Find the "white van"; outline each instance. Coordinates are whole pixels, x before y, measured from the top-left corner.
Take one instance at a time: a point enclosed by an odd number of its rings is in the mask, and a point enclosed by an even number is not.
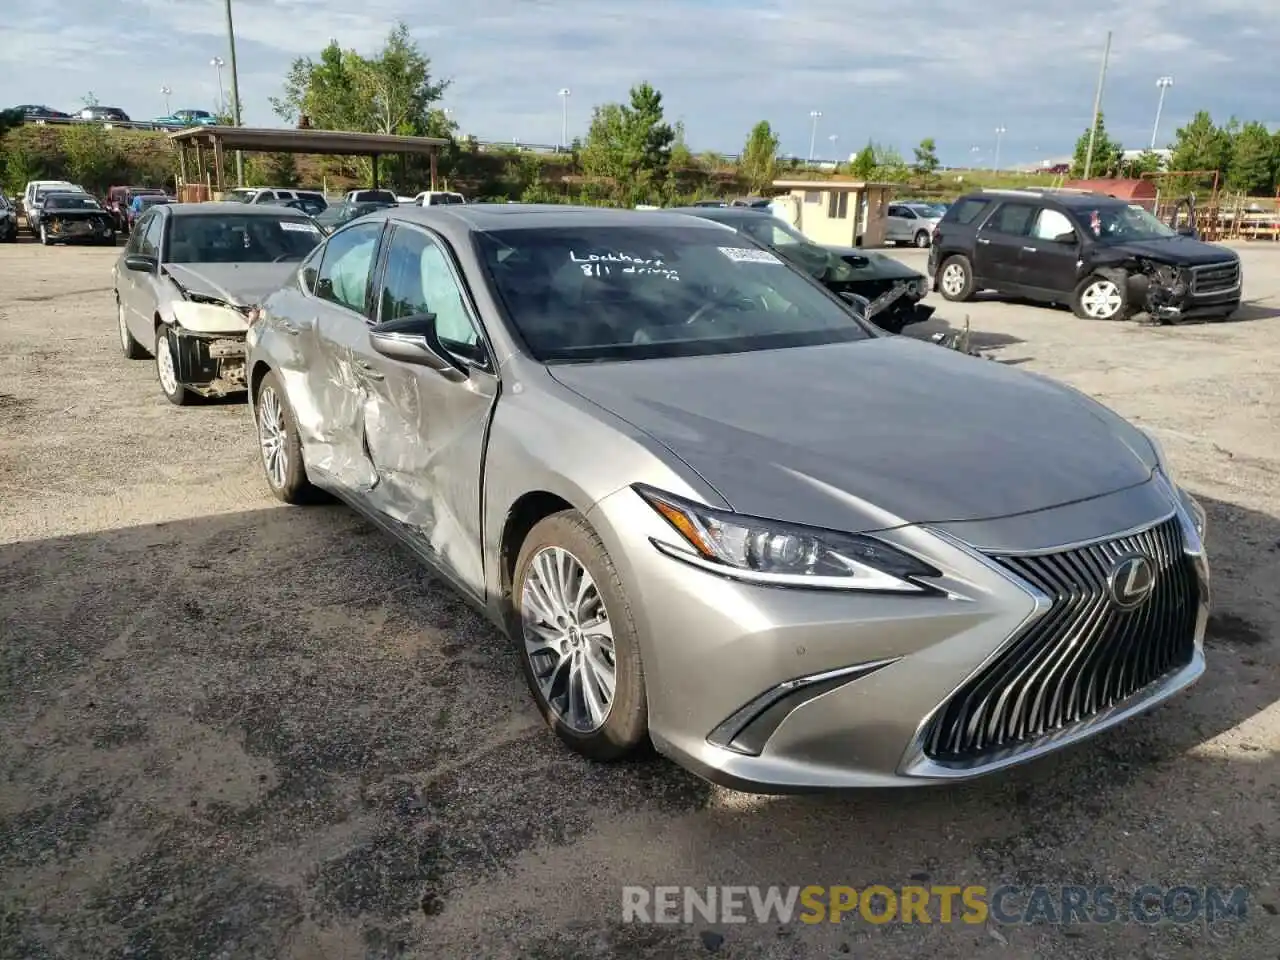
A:
[[[69,192],[85,192],[82,187],[65,180],[34,180],[27,183],[24,190],[23,199],[23,206],[24,212],[33,208],[40,194],[54,190]]]
[[[415,205],[425,206],[440,205],[457,205],[466,203],[464,196],[460,193],[448,191],[425,191],[417,194],[411,201]]]

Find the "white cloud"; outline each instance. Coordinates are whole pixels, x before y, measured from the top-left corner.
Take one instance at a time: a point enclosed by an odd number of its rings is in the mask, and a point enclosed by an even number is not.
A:
[[[1166,101],[1162,137],[1203,107],[1222,117],[1274,116],[1272,93],[1280,76],[1269,41],[1280,27],[1280,5],[1244,0],[1134,0],[1119,6],[1099,0],[1077,0],[1069,10],[1007,0],[859,0],[671,0],[647,5],[626,0],[368,0],[234,0],[241,91],[248,123],[274,124],[268,102],[293,57],[317,54],[332,36],[357,50],[374,50],[398,18],[406,20],[441,76],[455,80],[447,99],[465,130],[484,138],[553,143],[560,136],[560,87],[571,87],[571,127],[581,133],[593,104],[623,98],[631,84],[647,79],[664,92],[670,117],[684,119],[694,148],[737,149],[753,122],[767,118],[780,130],[786,149],[807,153],[810,110],[821,109],[819,141],[835,133],[843,145],[873,138],[907,150],[924,135],[936,137],[945,160],[963,161],[977,142],[987,151],[995,126],[1007,127],[1001,154],[1011,162],[1068,151],[1088,119],[1106,29],[1114,31],[1105,105],[1109,130],[1126,140],[1145,143],[1155,114],[1155,77],[1172,72],[1177,80]],[[44,0],[7,0],[0,49],[9,99],[70,109],[87,90],[143,119],[163,112],[162,84],[172,87],[174,108],[217,103],[212,56],[227,56],[221,4],[203,0],[62,0],[55,19]],[[57,70],[30,70],[31,62],[57,63]]]

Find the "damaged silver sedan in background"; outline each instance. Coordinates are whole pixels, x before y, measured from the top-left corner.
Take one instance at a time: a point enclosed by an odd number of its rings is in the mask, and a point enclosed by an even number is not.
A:
[[[256,304],[270,292],[280,287],[324,235],[314,221],[300,212],[277,206],[256,207],[237,203],[206,203],[156,206],[140,220],[113,271],[121,349],[129,360],[154,356],[160,388],[170,402],[183,406],[195,396],[218,397],[245,390],[245,335]]]

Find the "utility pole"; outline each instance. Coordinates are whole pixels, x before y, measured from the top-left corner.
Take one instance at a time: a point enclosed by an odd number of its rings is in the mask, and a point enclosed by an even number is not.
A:
[[[1008,131],[1003,125],[995,127],[996,138],[994,158],[993,161],[993,171],[999,172],[1000,168],[1000,154],[1003,135]]]
[[[1096,93],[1083,176],[1084,181],[1091,177],[1093,155],[1096,139],[1099,118],[1112,39],[1112,31],[1107,31],[1106,40]]]
[[[1159,92],[1158,104],[1153,129],[1150,145],[1150,149],[1154,151],[1156,147],[1163,106],[1167,89],[1173,85],[1174,79],[1172,76],[1161,76],[1156,82]]]
[[[232,0],[225,0],[225,13],[229,47],[229,63],[231,75],[231,100],[233,124],[237,127],[241,126],[240,102],[234,31],[232,13]],[[244,179],[243,152],[238,149],[235,156],[236,160],[236,166],[237,186],[244,187]]]

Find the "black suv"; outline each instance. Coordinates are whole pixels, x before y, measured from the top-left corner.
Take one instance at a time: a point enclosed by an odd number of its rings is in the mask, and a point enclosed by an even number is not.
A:
[[[1140,207],[1106,195],[1084,191],[1048,190],[986,190],[965,195],[952,204],[935,231],[929,261],[933,289],[952,301],[967,301],[982,289],[1039,301],[1070,304],[1077,317],[1119,321],[1142,311],[1157,320],[1225,318],[1239,307],[1242,279],[1240,259],[1232,250],[1196,240],[1193,231],[1175,231]]]

